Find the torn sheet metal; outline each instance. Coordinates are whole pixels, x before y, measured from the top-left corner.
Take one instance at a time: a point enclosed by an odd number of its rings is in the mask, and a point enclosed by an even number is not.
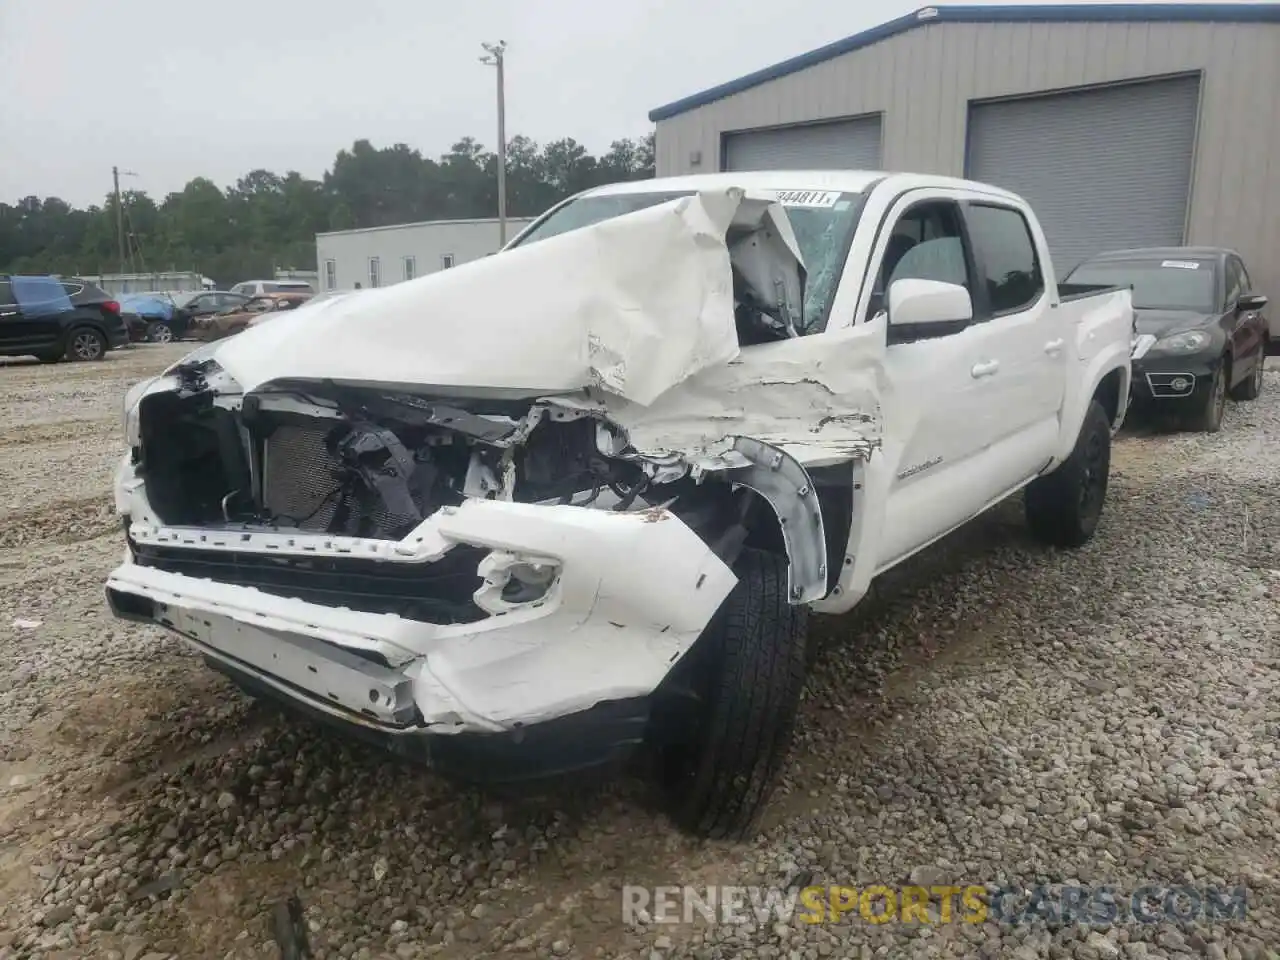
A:
[[[799,317],[805,268],[783,207],[769,200],[747,199],[739,188],[709,190],[520,247],[458,267],[352,297],[337,298],[257,326],[225,341],[213,356],[247,394],[274,380],[316,380],[556,393],[592,386],[637,404],[647,404],[691,376],[734,359],[740,350],[735,325],[734,265],[754,297],[795,322]]]
[[[732,450],[736,437],[746,437],[779,447],[807,466],[866,458],[882,441],[884,417],[881,404],[889,397],[883,369],[883,330],[861,325],[829,333],[746,348],[735,361],[700,372],[645,406],[609,397],[586,401],[563,397],[548,401],[564,407],[593,410],[622,428],[635,451],[650,458],[675,457],[709,466]]]

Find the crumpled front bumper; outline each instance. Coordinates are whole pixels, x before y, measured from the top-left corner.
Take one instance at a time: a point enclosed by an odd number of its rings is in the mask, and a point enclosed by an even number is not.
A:
[[[665,509],[620,513],[583,507],[474,500],[439,510],[400,542],[252,531],[166,528],[152,522],[141,482],[135,479],[117,489],[117,507],[134,518],[129,534],[135,542],[210,552],[260,553],[278,558],[363,557],[377,563],[430,566],[458,544],[491,550],[480,564],[480,574],[499,584],[513,563],[551,561],[559,573],[539,601],[505,606],[488,583],[485,608],[498,611],[473,623],[432,623],[326,605],[142,565],[129,558],[110,575],[106,590],[113,612],[122,618],[159,624],[180,634],[216,667],[246,685],[322,717],[391,740],[479,735],[508,742],[536,734],[535,727],[590,715],[613,704],[647,697],[700,635],[736,582],[734,574],[690,528]]]

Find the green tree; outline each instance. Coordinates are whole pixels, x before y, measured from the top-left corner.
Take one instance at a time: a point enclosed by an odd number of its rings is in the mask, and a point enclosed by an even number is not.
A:
[[[269,276],[274,268],[316,269],[314,236],[317,232],[422,220],[489,217],[497,211],[497,156],[473,138],[465,137],[435,160],[402,143],[379,149],[364,139],[341,151],[321,180],[311,180],[294,171],[251,170],[225,191],[201,176],[157,203],[143,191],[127,191],[122,196],[129,267],[140,270],[198,269],[224,286],[250,277]],[[120,258],[114,197],[78,210],[56,197],[27,196],[12,204],[0,203],[0,271],[14,273],[98,273],[118,270]],[[540,146],[525,136],[513,136],[506,146],[505,171],[508,213],[514,217],[534,216],[577,191],[608,182],[654,176],[653,136],[618,140],[598,159],[571,137]]]

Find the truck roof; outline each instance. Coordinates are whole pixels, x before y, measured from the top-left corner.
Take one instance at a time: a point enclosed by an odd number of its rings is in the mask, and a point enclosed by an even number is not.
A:
[[[691,191],[737,186],[747,190],[822,190],[848,192],[864,192],[873,186],[883,183],[890,188],[907,189],[915,187],[968,188],[1016,199],[1016,195],[989,184],[936,175],[865,170],[790,170],[750,171],[697,174],[613,183],[583,191],[579,196],[603,196],[646,192]]]

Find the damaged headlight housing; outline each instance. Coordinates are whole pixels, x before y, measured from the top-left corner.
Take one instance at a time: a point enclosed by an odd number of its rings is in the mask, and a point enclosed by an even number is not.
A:
[[[552,558],[519,556],[503,551],[494,551],[481,562],[477,571],[485,582],[472,599],[480,608],[492,614],[505,613],[525,605],[541,606],[553,588],[561,572],[560,562]]]
[[[1210,340],[1210,336],[1207,332],[1199,330],[1192,330],[1171,335],[1160,338],[1151,348],[1150,353],[1181,354],[1187,354],[1194,353],[1206,347]]]

